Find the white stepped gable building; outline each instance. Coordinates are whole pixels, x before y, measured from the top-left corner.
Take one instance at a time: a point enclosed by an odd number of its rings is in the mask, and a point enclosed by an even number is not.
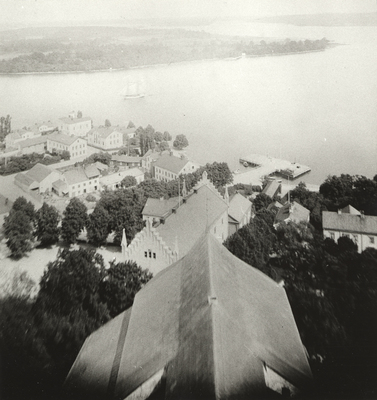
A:
[[[154,275],[187,254],[199,236],[208,231],[213,234],[220,243],[226,240],[229,235],[229,197],[226,193],[224,198],[209,180],[205,170],[201,179],[191,192],[187,194],[184,188],[181,198],[176,198],[172,202],[156,200],[147,205],[148,210],[143,212],[143,216],[146,221],[146,227],[138,233],[128,247],[125,238],[122,242],[122,253],[124,261],[134,261],[143,268],[148,268]],[[151,204],[156,206],[155,213],[151,208]],[[170,210],[165,209],[167,204],[171,206]],[[245,213],[248,213],[248,209],[244,208]]]

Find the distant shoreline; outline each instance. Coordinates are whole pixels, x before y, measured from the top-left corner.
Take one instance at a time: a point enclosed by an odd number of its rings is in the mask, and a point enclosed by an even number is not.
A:
[[[92,70],[68,71],[46,71],[24,72],[0,72],[0,76],[12,76],[35,75],[48,75],[73,74],[78,74],[106,72],[116,72],[130,70],[149,68],[153,68],[179,64],[188,64],[206,61],[225,61],[223,60],[236,61],[245,58],[252,58],[273,57],[278,56],[297,55],[311,53],[322,52],[328,49],[326,47],[325,49],[307,50],[292,52],[268,54],[237,56],[238,57],[218,58],[209,58],[194,60],[190,60],[176,61],[168,63],[150,64],[129,67]],[[333,43],[328,47],[333,47],[338,44]]]

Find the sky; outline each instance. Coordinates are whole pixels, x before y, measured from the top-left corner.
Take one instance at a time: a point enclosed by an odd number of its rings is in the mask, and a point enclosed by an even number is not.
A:
[[[242,16],[258,17],[267,16],[315,13],[342,12],[350,13],[357,12],[372,12],[377,11],[377,5],[376,0],[0,0],[0,23],[33,25],[33,23],[50,23],[60,21],[72,22],[77,21],[153,18],[231,17]]]

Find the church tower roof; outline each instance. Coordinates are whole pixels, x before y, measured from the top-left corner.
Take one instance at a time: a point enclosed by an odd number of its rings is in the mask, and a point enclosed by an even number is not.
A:
[[[95,399],[147,399],[153,391],[158,390],[162,399],[233,399],[260,398],[275,391],[281,394],[289,389],[292,394],[310,384],[312,375],[287,297],[284,289],[264,274],[235,257],[208,232],[199,238],[187,255],[159,273],[136,295],[133,307],[119,315],[87,338],[66,380],[66,389],[79,397]]]

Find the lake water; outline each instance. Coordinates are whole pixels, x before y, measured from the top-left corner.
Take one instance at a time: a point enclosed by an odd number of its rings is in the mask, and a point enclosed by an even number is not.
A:
[[[373,177],[377,171],[377,27],[340,28],[298,27],[270,24],[243,24],[230,22],[205,27],[208,32],[296,38],[326,38],[347,44],[317,53],[287,56],[208,61],[167,65],[127,71],[75,74],[0,76],[0,115],[12,115],[14,128],[67,115],[72,110],[79,110],[93,118],[95,125],[104,123],[107,118],[115,125],[128,123],[131,119],[137,126],[150,124],[157,130],[168,131],[173,135],[184,133],[190,142],[189,154],[198,162],[226,161],[235,169],[239,156],[256,153],[274,156],[309,165],[313,171],[302,179],[311,183],[321,183],[328,174],[351,173]],[[144,99],[124,100],[121,94],[128,79],[135,80],[143,77],[148,94]]]

